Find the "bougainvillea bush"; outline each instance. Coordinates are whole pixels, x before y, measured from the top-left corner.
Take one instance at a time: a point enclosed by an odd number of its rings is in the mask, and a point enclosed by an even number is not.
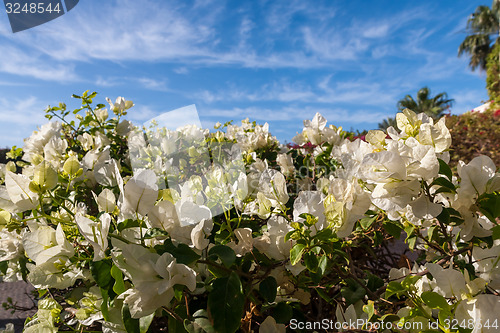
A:
[[[70,112],[64,104],[45,110],[50,121],[26,140],[23,149],[13,149],[9,156],[23,160],[2,165],[0,192],[0,271],[5,281],[28,280],[38,291],[38,312],[25,323],[25,332],[75,331],[80,332],[268,332],[305,331],[498,332],[500,307],[500,226],[500,175],[491,159],[483,155],[458,164],[456,176],[448,165],[451,136],[444,119],[435,122],[425,115],[406,110],[396,116],[397,128],[367,133],[365,141],[345,139],[348,134],[328,123],[319,113],[304,122],[304,131],[293,138],[294,145],[283,146],[269,133],[268,128],[245,120],[239,125],[217,123],[215,133],[189,125],[172,131],[160,126],[136,127],[122,117],[132,110],[133,103],[120,97],[109,105],[93,104],[97,94],[85,92],[80,98],[82,107]],[[219,156],[227,156],[232,167],[225,168]]]
[[[500,165],[500,104],[497,108],[493,105],[494,107],[484,112],[469,112],[459,115],[451,115],[446,117],[446,124],[449,129],[452,136],[452,142],[450,154],[450,165],[455,168],[461,159],[463,161],[468,161],[479,155],[484,155],[488,156],[494,161],[496,165]]]

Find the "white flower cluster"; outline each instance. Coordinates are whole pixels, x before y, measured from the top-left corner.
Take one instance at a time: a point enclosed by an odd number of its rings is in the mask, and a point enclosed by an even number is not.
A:
[[[231,309],[224,316],[236,316],[236,325],[243,323],[245,306],[288,304],[308,305],[314,295],[310,292],[328,276],[335,276],[335,283],[340,285],[359,280],[348,248],[373,231],[378,222],[405,230],[410,247],[425,251],[425,259],[410,269],[393,267],[382,279],[387,290],[409,277],[419,277],[409,289],[402,286],[398,295],[415,301],[397,308],[399,318],[414,321],[435,318],[440,310],[459,320],[484,320],[494,317],[500,308],[500,238],[497,230],[500,175],[491,159],[483,155],[458,166],[458,179],[447,170],[451,137],[443,119],[435,123],[428,116],[407,110],[397,115],[397,129],[368,132],[365,140],[348,140],[342,130],[326,123],[326,119],[317,114],[294,139],[298,147],[282,148],[267,127],[243,121],[241,126],[229,125],[226,132],[211,133],[190,125],[172,132],[164,129],[133,130],[129,121],[119,119],[134,104],[119,97],[109,108],[118,117],[110,119],[106,108],[86,109],[80,127],[51,121],[24,141],[22,174],[3,164],[0,168],[0,272],[6,282],[26,278],[38,289],[73,289],[65,306],[52,293],[39,301],[37,314],[25,331],[56,331],[61,320],[74,327],[98,325],[106,332],[130,331],[131,321],[141,319],[141,325],[163,316],[186,318],[194,328],[223,325],[214,312],[227,310],[214,308],[226,289],[231,292]],[[370,319],[374,312],[362,310],[374,302],[374,289],[351,302],[344,295],[335,311],[337,316]],[[261,332],[285,331],[284,326],[272,317],[257,315]],[[433,308],[429,292],[441,296],[445,303]],[[196,317],[186,306],[202,311]],[[246,309],[246,316],[252,316],[252,309]],[[181,303],[185,315],[179,317]],[[358,222],[371,219],[368,225]]]

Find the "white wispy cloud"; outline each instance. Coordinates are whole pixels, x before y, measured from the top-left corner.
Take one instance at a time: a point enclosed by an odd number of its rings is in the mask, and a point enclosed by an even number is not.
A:
[[[158,80],[150,78],[142,77],[144,78],[139,78],[137,81],[144,87],[147,89],[151,90],[164,91],[168,91],[169,89],[168,88],[165,80]]]
[[[3,45],[0,54],[0,72],[22,76],[33,77],[41,80],[62,82],[77,81],[78,77],[75,72],[75,66],[72,64],[58,64],[51,61],[40,55],[30,53],[30,55],[20,49],[10,45]]]
[[[0,119],[3,119],[0,123],[0,138],[1,146],[8,146],[10,147],[14,145],[21,146],[25,137],[29,136],[32,131],[37,129],[38,126],[46,122],[43,111],[48,105],[33,96],[27,96],[23,98],[0,98]]]
[[[319,80],[317,86],[312,86],[306,82],[282,80],[263,85],[252,91],[247,88],[239,87],[228,87],[215,91],[205,90],[195,95],[205,103],[209,104],[226,101],[241,101],[260,102],[264,101],[288,103],[292,102],[303,103],[315,103],[332,105],[339,104],[364,105],[381,106],[390,108],[395,106],[396,101],[400,92],[398,83],[390,80],[374,83],[367,79],[346,81],[342,80],[334,80],[331,74]]]

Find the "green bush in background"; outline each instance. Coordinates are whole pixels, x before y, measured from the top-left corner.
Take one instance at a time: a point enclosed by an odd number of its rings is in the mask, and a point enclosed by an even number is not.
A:
[[[489,110],[483,113],[475,112],[468,112],[461,115],[452,115],[446,117],[446,124],[450,131],[452,138],[450,166],[456,167],[459,160],[468,161],[479,155],[487,155],[498,165],[500,161],[500,110]]]

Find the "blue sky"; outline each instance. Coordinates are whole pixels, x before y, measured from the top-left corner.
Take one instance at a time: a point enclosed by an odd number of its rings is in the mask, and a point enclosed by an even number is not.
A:
[[[203,126],[210,127],[218,121],[249,119],[269,123],[271,132],[283,141],[289,141],[302,127],[302,121],[320,112],[333,124],[349,129],[372,129],[384,118],[395,114],[397,101],[407,94],[415,95],[422,86],[429,86],[434,94],[445,91],[456,100],[451,112],[458,114],[474,108],[487,98],[484,73],[470,72],[467,58],[457,58],[457,48],[463,39],[467,17],[479,5],[491,5],[490,1],[455,0],[419,1],[270,0],[243,1],[197,0],[162,1],[158,0],[82,0],[72,11],[46,24],[15,34],[11,32],[6,13],[0,15],[0,146],[22,145],[23,139],[45,122],[43,110],[46,106],[64,102],[75,109],[78,105],[70,96],[88,90],[99,92],[100,100],[122,96],[137,104],[130,112],[129,119],[139,124],[159,114],[191,104],[196,104]]]

